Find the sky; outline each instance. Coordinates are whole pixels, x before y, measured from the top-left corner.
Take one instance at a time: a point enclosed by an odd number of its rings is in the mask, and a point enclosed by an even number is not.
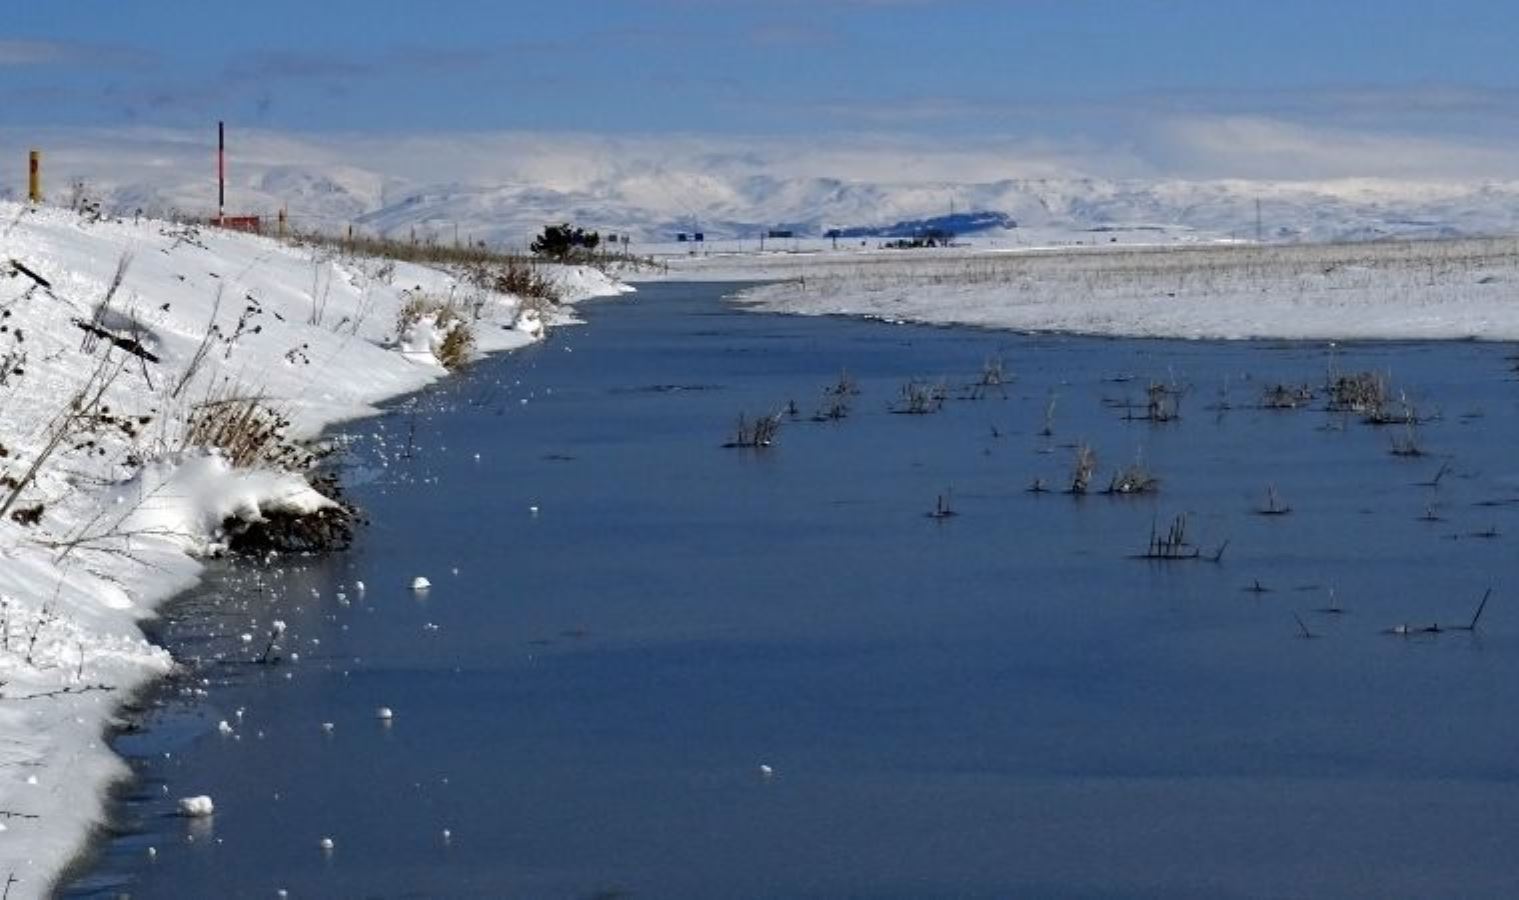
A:
[[[1507,149],[1519,133],[1519,9],[1501,0],[1381,0],[1377,2],[1166,0],[625,0],[614,2],[263,0],[253,3],[92,0],[11,0],[0,36],[0,128],[12,135],[38,130],[212,129],[219,118],[233,128],[317,139],[507,134],[638,141],[705,140],[731,154],[750,144],[801,150],[911,148],[895,157],[905,165],[939,149],[979,148],[1040,163],[1063,158],[1078,175],[1222,178],[1390,176],[1505,178],[1519,175]]]

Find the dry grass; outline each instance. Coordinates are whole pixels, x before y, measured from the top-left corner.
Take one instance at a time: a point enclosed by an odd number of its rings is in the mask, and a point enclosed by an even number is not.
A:
[[[1378,373],[1368,371],[1335,377],[1331,384],[1329,407],[1330,411],[1346,411],[1367,414],[1374,414],[1380,411],[1387,401],[1388,390],[1385,379]]]
[[[1114,474],[1106,493],[1120,495],[1135,495],[1150,494],[1159,490],[1160,480],[1149,472],[1139,461]]]
[[[1078,495],[1087,493],[1097,468],[1097,456],[1095,452],[1089,445],[1082,443],[1076,449],[1069,493]]]
[[[559,288],[551,279],[544,275],[534,261],[513,257],[507,257],[492,265],[484,266],[477,276],[476,283],[502,293],[514,295],[524,300],[533,299],[546,302],[550,305],[556,305],[561,299]]]
[[[433,351],[440,364],[452,371],[465,365],[473,358],[476,342],[472,326],[455,303],[423,294],[412,294],[397,312],[395,331],[397,339],[401,339],[413,328],[428,319],[432,319],[432,327],[444,333],[442,341]]]
[[[948,394],[948,388],[941,382],[931,382],[920,379],[914,379],[905,383],[900,390],[900,398],[898,404],[892,408],[892,412],[907,415],[925,415],[935,413],[942,409]]]
[[[731,438],[722,445],[726,448],[749,448],[762,449],[772,446],[780,429],[782,418],[781,414],[774,414],[750,418],[740,413]]]
[[[313,468],[320,455],[286,435],[290,420],[263,397],[228,394],[202,402],[191,411],[181,442],[182,448],[203,447],[219,449],[233,466],[243,468],[264,467],[303,472]]]
[[[464,366],[473,358],[475,346],[473,330],[466,322],[458,321],[450,329],[434,353],[445,369],[456,370]]]
[[[482,270],[493,275],[505,274],[510,281],[521,273],[536,271],[536,260],[530,256],[492,247],[482,241],[447,242],[435,239],[399,239],[367,234],[333,235],[315,231],[291,232],[287,240],[298,245],[328,249],[343,255],[409,262],[439,267]],[[573,262],[603,268],[656,268],[652,260],[619,251],[601,250],[576,256]],[[510,291],[519,296],[539,296],[532,281],[518,281]]]

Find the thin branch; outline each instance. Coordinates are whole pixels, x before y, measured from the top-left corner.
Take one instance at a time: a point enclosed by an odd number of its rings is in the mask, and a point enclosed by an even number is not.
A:
[[[28,695],[8,696],[0,695],[0,699],[7,700],[24,701],[56,697],[73,694],[82,694],[97,691],[109,692],[115,690],[114,686],[101,683],[78,686],[70,686],[48,691],[41,692]]]

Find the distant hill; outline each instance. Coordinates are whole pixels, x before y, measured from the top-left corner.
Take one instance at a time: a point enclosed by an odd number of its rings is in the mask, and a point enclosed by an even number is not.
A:
[[[902,220],[887,226],[854,226],[837,229],[839,237],[846,238],[877,237],[884,238],[906,238],[934,233],[954,235],[968,235],[991,230],[1005,230],[1017,227],[1017,222],[1010,216],[1002,212],[986,211],[975,211],[924,218]]]
[[[703,232],[707,241],[752,240],[775,228],[818,239],[834,228],[853,239],[903,239],[934,230],[1016,244],[1198,241],[1226,238],[1310,241],[1519,233],[1519,182],[1356,179],[1315,182],[1098,178],[1077,176],[976,181],[880,180],[879,170],[802,175],[772,173],[746,157],[631,157],[575,177],[508,158],[437,170],[424,167],[392,170],[397,160],[343,152],[341,146],[274,136],[244,138],[229,170],[228,212],[271,216],[286,207],[292,226],[339,233],[351,225],[365,233],[439,240],[473,240],[524,248],[545,224],[565,222],[630,237],[634,245],[673,244],[678,233]],[[214,214],[217,187],[202,137],[145,131],[88,133],[71,147],[58,135],[49,144],[51,196],[62,196],[76,177],[112,212]],[[25,173],[0,168],[0,198],[21,196]],[[970,212],[943,215],[950,206]]]
[[[335,231],[352,224],[368,233],[439,240],[472,239],[523,248],[545,224],[567,221],[604,232],[630,235],[635,244],[671,243],[679,232],[704,232],[707,241],[751,239],[779,227],[801,236],[822,237],[833,227],[853,240],[910,238],[935,228],[961,236],[1003,233],[1037,241],[1048,235],[1067,235],[1071,241],[1126,234],[1162,241],[1256,237],[1256,200],[1261,201],[1263,235],[1270,240],[1295,242],[1519,233],[1519,183],[1426,186],[1391,183],[1353,186],[1255,182],[1110,181],[1091,179],[1022,179],[968,184],[851,182],[837,179],[756,177],[687,179],[672,172],[662,193],[648,176],[567,190],[520,182],[415,184],[347,167],[281,165],[253,173],[229,190],[229,209],[270,215],[287,204],[293,225]],[[122,212],[211,212],[204,180],[182,183],[167,178],[98,184],[107,206]],[[949,196],[975,212],[933,215]]]

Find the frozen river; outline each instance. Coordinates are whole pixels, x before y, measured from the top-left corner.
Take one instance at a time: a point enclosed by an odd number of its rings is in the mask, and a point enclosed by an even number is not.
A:
[[[1468,342],[1352,344],[1106,340],[745,313],[721,302],[726,286],[674,283],[582,309],[589,324],[476,366],[462,377],[348,429],[351,494],[371,519],[350,553],[225,570],[166,611],[157,633],[180,658],[200,658],[116,744],[139,776],[123,793],[118,826],[65,897],[519,897],[1504,896],[1519,879],[1509,835],[1519,812],[1519,414],[1511,346]],[[1330,372],[1376,371],[1414,404],[1422,425],[1375,427],[1324,408]],[[724,449],[736,416],[781,410],[796,403],[770,449]],[[1190,546],[1223,559],[1140,560],[1151,534],[1185,512]],[[943,410],[920,416],[893,412],[909,379],[946,385]],[[1161,481],[1150,496],[1103,496],[1114,471],[1138,461]],[[1091,496],[1065,496],[1079,443],[1099,457]],[[859,386],[843,419],[811,422],[844,371]],[[1180,394],[1178,420],[1143,421],[1151,381]],[[1303,409],[1261,409],[1268,386],[1318,388]],[[282,665],[253,666],[274,618],[288,622]],[[176,798],[205,792],[217,806],[206,821],[173,816]],[[970,388],[997,357],[1010,378],[1004,387]],[[1475,632],[1448,630],[1467,623],[1486,589],[1495,593]],[[957,516],[930,518],[941,496]]]

